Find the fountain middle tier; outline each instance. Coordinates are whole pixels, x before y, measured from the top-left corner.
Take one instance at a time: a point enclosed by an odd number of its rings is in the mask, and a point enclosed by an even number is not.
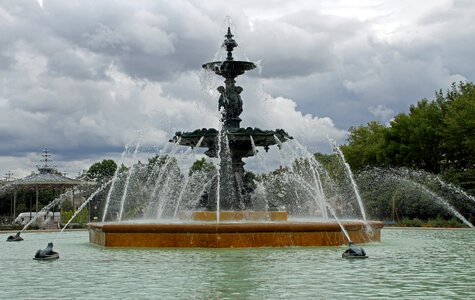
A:
[[[226,129],[225,134],[228,138],[230,149],[235,150],[239,150],[243,155],[239,157],[249,157],[254,155],[252,142],[251,141],[251,135],[254,142],[255,147],[263,147],[266,151],[270,148],[268,147],[276,144],[279,146],[275,138],[276,137],[282,141],[293,139],[287,132],[282,129],[270,130],[263,130],[256,128],[246,127],[248,128],[234,128]],[[210,157],[217,157],[218,147],[218,137],[219,131],[213,128],[205,128],[201,129],[197,129],[191,132],[176,132],[175,136],[169,141],[174,143],[179,142],[179,145],[192,147],[196,146],[199,140],[203,137],[203,141],[200,143],[200,147],[208,148],[205,154]]]
[[[271,145],[276,145],[280,148],[279,140],[285,141],[293,138],[282,129],[272,130],[264,130],[249,127],[247,128],[225,128],[220,132],[214,128],[206,129],[198,129],[192,132],[177,132],[171,141],[180,145],[192,147],[198,145],[209,149],[204,153],[210,157],[217,157],[219,160],[219,168],[218,178],[211,184],[211,188],[202,195],[198,208],[208,210],[218,210],[218,208],[230,210],[244,210],[252,207],[251,196],[254,190],[254,184],[244,169],[245,164],[241,159],[256,155],[255,147],[262,147],[267,151]],[[221,202],[217,199],[222,199]],[[217,218],[219,221],[219,214]]]

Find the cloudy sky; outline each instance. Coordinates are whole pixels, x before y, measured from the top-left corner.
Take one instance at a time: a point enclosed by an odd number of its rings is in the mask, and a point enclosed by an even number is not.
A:
[[[72,177],[95,162],[107,158],[119,159],[125,146],[139,143],[155,151],[164,147],[175,131],[217,126],[217,88],[221,79],[201,71],[201,64],[223,56],[220,46],[229,23],[240,46],[235,52],[239,59],[258,62],[260,68],[238,78],[238,84],[243,87],[244,110],[241,127],[258,126],[265,129],[284,128],[312,151],[328,151],[327,136],[343,144],[348,128],[376,120],[384,123],[422,98],[433,98],[435,90],[448,88],[453,81],[475,80],[475,2],[470,0],[330,1],[298,0],[174,1],[120,1],[0,0],[0,176],[11,170],[16,178],[28,175],[39,162],[41,151],[45,146],[51,150],[56,165]]]

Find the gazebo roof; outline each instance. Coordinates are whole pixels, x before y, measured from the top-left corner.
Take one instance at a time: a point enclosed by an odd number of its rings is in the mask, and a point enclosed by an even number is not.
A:
[[[72,179],[68,177],[55,173],[43,173],[39,173],[30,175],[26,177],[17,180],[12,183],[15,185],[57,185],[70,186],[83,184],[84,182],[80,180]]]
[[[52,161],[48,158],[52,155],[49,154],[47,148],[42,155],[45,158],[41,161],[45,164],[42,166],[38,166],[39,173],[35,173],[23,178],[13,181],[13,185],[18,186],[29,187],[41,185],[43,186],[47,185],[56,187],[70,187],[76,185],[80,185],[86,183],[83,181],[74,179],[67,177],[63,175],[55,169],[56,168],[47,163]]]

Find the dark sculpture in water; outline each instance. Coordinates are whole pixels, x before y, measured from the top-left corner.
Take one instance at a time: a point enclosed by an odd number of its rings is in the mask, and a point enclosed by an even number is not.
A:
[[[60,258],[58,253],[53,251],[53,243],[51,242],[49,242],[46,248],[41,250],[42,249],[37,250],[33,259],[38,260],[51,260]]]
[[[20,236],[21,232],[18,232],[14,235],[12,235],[8,236],[7,240],[5,241],[9,242],[18,241],[23,241],[23,238]]]
[[[243,88],[235,85],[235,78],[257,67],[254,63],[246,61],[235,61],[232,55],[233,49],[238,46],[229,27],[223,45],[227,51],[226,61],[216,61],[203,64],[204,69],[212,71],[225,78],[225,86],[217,87],[220,94],[218,101],[218,108],[222,113],[221,121],[223,125],[221,132],[213,128],[198,129],[192,132],[177,132],[171,142],[177,142],[181,145],[193,147],[197,145],[198,141],[203,137],[200,147],[208,148],[205,154],[210,157],[221,157],[220,174],[221,178],[220,185],[220,210],[243,210],[251,208],[251,195],[254,190],[252,179],[244,168],[243,158],[255,155],[252,140],[255,147],[263,147],[267,151],[271,145],[276,145],[280,141],[284,142],[288,139],[292,139],[283,129],[271,130],[262,130],[258,128],[240,128],[240,115],[243,111],[243,102],[241,96]],[[208,189],[203,195],[199,206],[204,209],[211,210],[216,210],[217,196],[216,192],[217,180]]]
[[[349,248],[343,252],[342,257],[345,258],[368,258],[365,251],[362,247],[356,247],[352,241],[350,241],[349,244]]]

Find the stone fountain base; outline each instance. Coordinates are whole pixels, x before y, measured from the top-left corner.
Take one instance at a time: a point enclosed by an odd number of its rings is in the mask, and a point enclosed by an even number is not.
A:
[[[323,223],[300,223],[281,222],[277,223],[197,223],[179,224],[137,224],[89,223],[88,226],[90,243],[108,247],[138,247],[161,248],[241,248],[264,247],[286,247],[297,246],[304,247],[327,246],[336,246],[348,243],[338,224],[333,222]],[[364,226],[361,222],[344,222],[343,224],[353,242],[358,244],[363,243],[380,241],[380,233],[383,223],[378,221],[369,221],[374,233],[370,237],[365,233]]]

